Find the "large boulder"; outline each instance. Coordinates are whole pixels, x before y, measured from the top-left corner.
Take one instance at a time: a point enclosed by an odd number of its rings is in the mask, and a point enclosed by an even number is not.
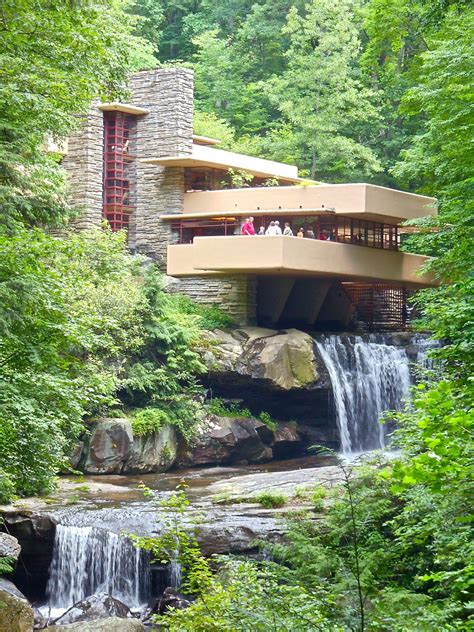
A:
[[[165,614],[170,608],[175,609],[181,610],[185,609],[190,606],[191,602],[187,599],[173,587],[167,587],[164,591],[162,596],[158,601],[156,610],[160,614]]]
[[[12,582],[0,577],[0,631],[5,632],[32,632],[34,624],[34,613],[32,608],[25,597],[15,586]]]
[[[17,561],[21,551],[21,546],[18,541],[15,537],[6,533],[0,533],[0,558],[10,558]]]
[[[291,457],[297,452],[302,449],[303,443],[296,422],[280,422],[274,432],[272,447],[274,458],[280,458]]]
[[[117,474],[121,472],[124,464],[130,456],[133,442],[133,432],[129,421],[125,419],[103,418],[91,424],[90,431],[85,452],[85,459],[81,468],[85,473],[92,474]]]
[[[144,632],[146,628],[143,623],[136,619],[126,619],[114,617],[88,622],[80,622],[64,625],[54,625],[47,628],[48,631],[63,632]]]
[[[320,379],[320,362],[315,352],[313,339],[306,333],[293,329],[278,331],[255,327],[244,327],[227,332],[217,330],[209,334],[209,344],[204,356],[204,360],[211,374],[211,378],[217,382],[247,384],[249,378],[268,388],[279,391],[314,387]]]
[[[59,618],[55,622],[56,626],[85,621],[91,621],[113,617],[126,618],[131,616],[130,609],[125,604],[111,596],[104,593],[99,593],[88,597],[76,603],[70,608]]]
[[[158,431],[145,435],[134,437],[129,457],[123,468],[122,472],[134,474],[148,473],[165,471],[173,465],[177,456],[177,434],[175,426],[165,426]]]
[[[245,461],[252,464],[272,459],[272,449],[263,442],[259,432],[265,437],[267,432],[260,430],[263,425],[258,419],[239,417],[221,417],[212,415],[202,425],[197,436],[189,443],[182,446],[178,457],[178,463],[183,466],[189,466],[215,464],[227,464]]]
[[[171,426],[165,426],[158,431],[143,435],[134,436],[131,422],[127,419],[120,419],[102,418],[90,424],[90,433],[83,443],[82,455],[79,459],[75,454],[75,461],[79,469],[88,474],[141,474],[165,471],[173,465],[177,454],[177,436],[176,429]]]

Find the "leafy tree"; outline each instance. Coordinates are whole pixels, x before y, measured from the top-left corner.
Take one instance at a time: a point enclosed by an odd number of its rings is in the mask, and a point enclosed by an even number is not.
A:
[[[286,54],[288,67],[280,76],[276,76],[266,87],[269,96],[282,115],[283,121],[290,125],[282,128],[297,148],[298,154],[297,162],[309,170],[310,176],[339,177],[343,174],[346,179],[350,173],[371,173],[381,168],[367,141],[353,133],[360,130],[359,123],[365,121],[377,122],[378,114],[373,102],[373,92],[364,86],[356,65],[361,48],[353,12],[354,4],[347,0],[313,0],[306,8],[306,14],[302,15],[292,7],[284,32],[290,39],[290,46]],[[277,127],[277,138],[281,138]]]
[[[50,488],[55,474],[63,463],[72,442],[82,430],[83,418],[104,413],[110,407],[119,404],[116,393],[131,392],[156,406],[173,406],[173,414],[183,420],[183,431],[188,430],[196,417],[191,398],[196,389],[194,375],[202,369],[197,353],[192,347],[198,336],[200,318],[181,309],[179,300],[163,294],[155,273],[149,270],[144,284],[140,258],[126,252],[123,234],[102,231],[60,238],[51,236],[38,229],[17,231],[13,236],[0,236],[0,498],[5,501],[15,493],[25,495],[44,492]]]
[[[239,135],[243,135],[258,132],[265,126],[267,118],[262,91],[256,83],[248,80],[246,73],[248,66],[248,59],[244,57],[239,57],[234,54],[230,39],[224,39],[218,30],[204,32],[193,40],[197,48],[194,65],[195,75],[195,92],[198,108],[206,112],[213,112],[238,130]]]
[[[11,228],[20,222],[30,225],[57,222],[64,218],[65,206],[61,191],[62,177],[53,156],[44,154],[44,145],[48,136],[58,139],[68,134],[77,120],[71,115],[85,113],[93,97],[120,94],[125,88],[126,72],[153,61],[148,48],[143,41],[133,36],[134,20],[122,10],[127,6],[127,0],[95,0],[84,2],[69,0],[5,0],[2,4],[0,23],[2,42],[0,54],[0,188],[1,226]]]

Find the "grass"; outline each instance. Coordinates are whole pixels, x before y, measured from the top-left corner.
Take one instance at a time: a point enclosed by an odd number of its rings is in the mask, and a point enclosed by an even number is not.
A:
[[[278,508],[283,507],[286,503],[288,499],[285,495],[277,492],[265,491],[252,497],[253,502],[255,502],[259,504],[263,507],[268,509],[273,508]]]

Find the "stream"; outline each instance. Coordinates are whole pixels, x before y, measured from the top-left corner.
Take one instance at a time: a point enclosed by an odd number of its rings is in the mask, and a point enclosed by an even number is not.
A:
[[[341,472],[332,456],[311,455],[254,465],[216,466],[175,470],[164,473],[131,476],[117,475],[86,476],[79,482],[75,477],[62,477],[60,491],[46,504],[38,504],[32,508],[43,520],[49,521],[52,536],[42,588],[36,593],[43,596],[40,604],[42,613],[51,620],[76,603],[92,594],[106,593],[120,600],[135,612],[142,612],[154,597],[159,596],[166,586],[180,587],[181,571],[177,560],[168,565],[150,562],[149,554],[136,549],[125,535],[132,533],[142,536],[155,536],[164,530],[164,514],[158,502],[169,497],[179,485],[186,485],[190,504],[180,519],[185,528],[198,525],[198,539],[204,555],[225,554],[259,555],[256,541],[276,542],[286,531],[285,515],[292,506],[305,506],[303,501],[294,499],[298,489],[319,484],[331,486],[340,482]],[[361,336],[346,334],[316,336],[314,343],[325,366],[332,387],[333,415],[339,433],[341,457],[350,460],[375,449],[387,450],[390,426],[379,423],[382,413],[387,410],[400,410],[408,399],[414,377],[413,364],[428,367],[426,337],[413,337],[410,353],[405,347],[393,345],[382,335]],[[265,509],[252,499],[262,491],[281,493],[292,499],[282,508]],[[152,490],[153,500],[144,497],[141,484]]]

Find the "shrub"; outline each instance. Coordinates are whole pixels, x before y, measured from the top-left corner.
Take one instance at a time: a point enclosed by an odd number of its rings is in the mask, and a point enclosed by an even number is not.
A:
[[[157,408],[145,408],[135,412],[132,418],[131,423],[134,434],[139,436],[150,434],[159,430],[165,425],[170,424],[171,422],[166,412]]]
[[[279,508],[284,506],[287,501],[287,497],[281,493],[268,491],[264,491],[252,497],[253,501],[258,503],[265,508]]]

